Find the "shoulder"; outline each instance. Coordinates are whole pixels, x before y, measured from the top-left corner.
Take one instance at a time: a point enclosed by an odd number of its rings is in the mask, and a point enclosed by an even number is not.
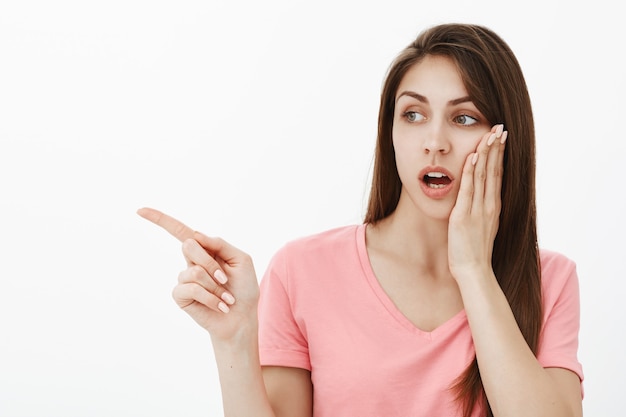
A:
[[[334,228],[318,233],[293,239],[285,244],[275,253],[270,262],[270,268],[277,268],[281,269],[288,268],[297,267],[298,269],[307,268],[313,264],[317,270],[321,265],[338,256],[345,256],[349,253],[357,253],[359,235],[363,233],[364,225],[355,224]]]
[[[546,250],[540,250],[543,306],[543,323],[539,345],[537,349],[537,357],[542,366],[548,368],[562,368],[574,371],[582,381],[583,377],[582,367],[577,357],[579,327],[580,329],[580,304],[578,279],[575,262],[564,255],[557,252]]]
[[[562,302],[568,299],[572,301],[577,300],[579,296],[579,287],[576,263],[571,259],[561,253],[545,249],[540,249],[541,278],[544,301],[544,307],[548,308],[552,305]]]
[[[543,285],[545,286],[563,285],[566,280],[577,279],[576,274],[576,263],[571,259],[561,253],[552,250],[544,249],[540,249],[540,265]]]
[[[551,250],[543,248],[539,250],[540,256],[541,267],[542,273],[545,272],[569,271],[576,268],[576,266],[574,261],[566,256],[558,252]]]
[[[344,250],[355,246],[357,234],[363,225],[348,225],[331,229],[318,233],[294,239],[288,242],[278,251],[277,255],[286,254],[291,256],[298,255],[307,255],[309,256],[317,254]]]
[[[300,289],[303,285],[308,288],[309,284],[319,285],[323,282],[335,279],[339,273],[343,275],[346,269],[354,271],[360,264],[360,241],[363,237],[364,225],[350,225],[331,229],[318,233],[294,239],[282,246],[273,256],[263,277],[262,281],[280,281],[285,288],[292,289],[294,285]]]

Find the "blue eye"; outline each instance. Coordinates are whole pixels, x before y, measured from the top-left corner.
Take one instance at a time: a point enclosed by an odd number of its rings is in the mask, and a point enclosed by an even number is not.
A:
[[[421,114],[417,112],[413,111],[408,111],[403,114],[403,115],[406,119],[408,121],[412,123],[424,120],[425,117]]]
[[[465,114],[464,114],[457,116],[454,118],[455,122],[465,126],[469,126],[478,123],[478,120],[475,118]]]

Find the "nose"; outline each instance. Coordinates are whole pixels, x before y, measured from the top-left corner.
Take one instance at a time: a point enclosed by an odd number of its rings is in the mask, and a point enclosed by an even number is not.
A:
[[[447,136],[445,127],[441,126],[432,126],[426,134],[424,141],[424,150],[426,154],[436,153],[439,152],[446,155],[450,150],[450,142]]]

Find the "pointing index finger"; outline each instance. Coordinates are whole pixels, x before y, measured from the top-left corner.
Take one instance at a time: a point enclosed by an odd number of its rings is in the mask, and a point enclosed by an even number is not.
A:
[[[138,215],[155,224],[161,227],[177,239],[182,242],[188,239],[193,239],[195,231],[176,219],[155,209],[149,208],[142,208],[137,211]]]

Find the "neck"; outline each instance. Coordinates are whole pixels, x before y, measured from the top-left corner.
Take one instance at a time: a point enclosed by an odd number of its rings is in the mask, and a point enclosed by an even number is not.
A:
[[[399,206],[394,213],[379,222],[372,229],[372,239],[377,247],[384,247],[386,252],[390,252],[416,267],[429,272],[434,276],[449,276],[448,259],[448,219],[435,219],[420,215],[414,209],[408,211]]]

